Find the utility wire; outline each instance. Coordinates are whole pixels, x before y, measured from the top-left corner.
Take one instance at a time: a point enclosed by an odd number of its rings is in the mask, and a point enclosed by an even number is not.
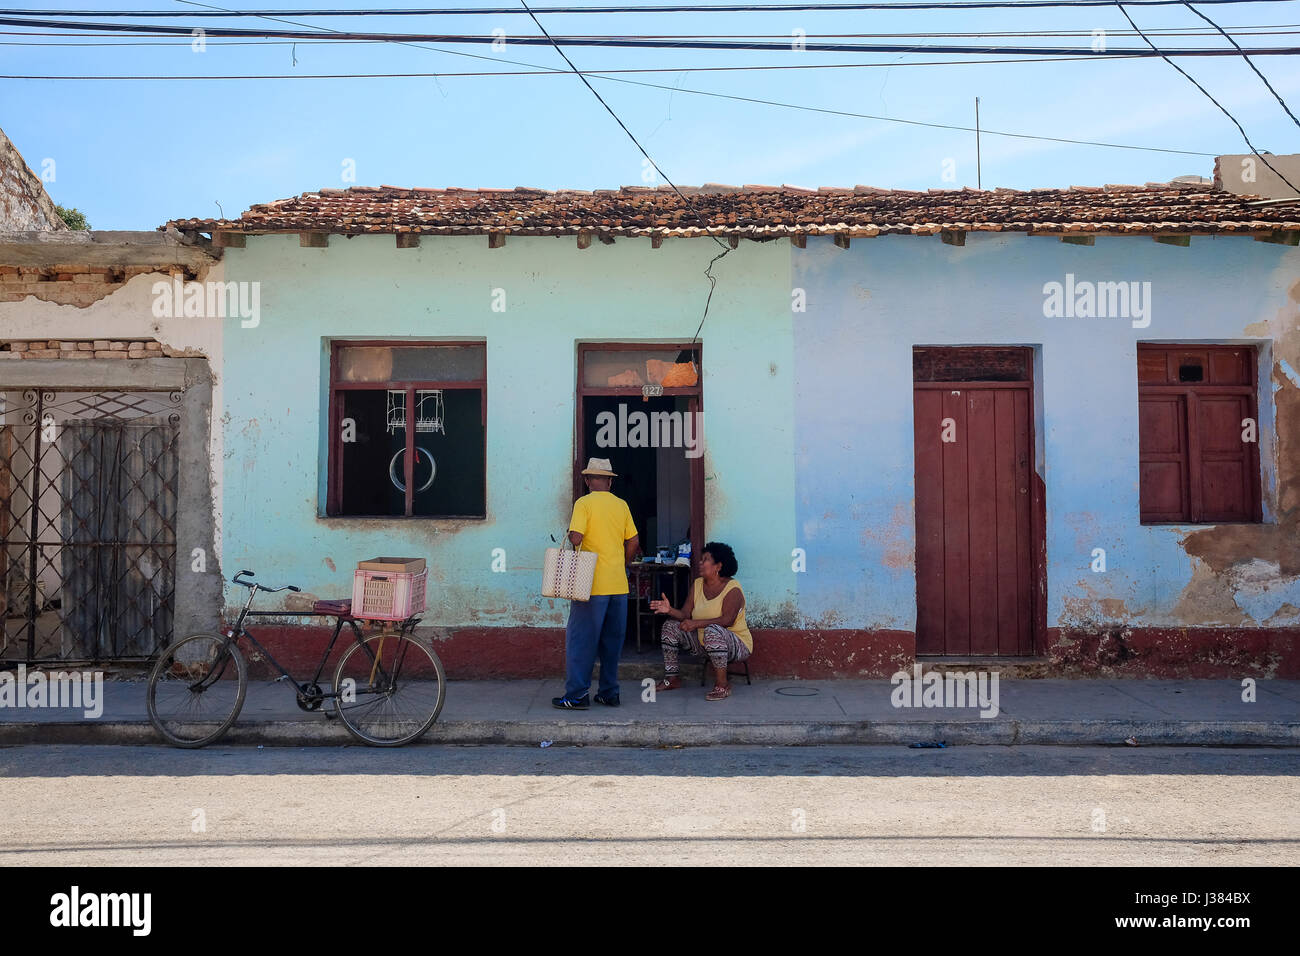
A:
[[[529,8],[528,14],[614,14],[756,12],[946,11],[1004,9],[1081,8],[1111,6],[1116,0],[981,0],[950,2],[917,2],[724,4],[661,4],[602,6],[557,6]],[[176,10],[132,11],[81,10],[0,10],[0,12],[38,16],[85,16],[97,18],[202,16],[207,17],[330,17],[472,15],[520,15],[521,10],[510,7],[455,8],[416,8],[297,10],[293,9],[236,11],[219,9],[199,14]],[[1185,0],[1126,0],[1132,6],[1180,6]],[[1197,0],[1203,5],[1222,5],[1284,1],[1279,0]]]
[[[305,79],[413,78],[569,75],[568,71],[542,67],[533,71],[504,71],[461,73],[423,73],[222,75],[205,76],[183,75],[163,76],[159,75],[109,76],[83,75],[0,75],[0,79],[96,81],[140,80],[145,81]],[[952,131],[975,132],[974,127],[936,123],[846,111],[627,79],[610,74],[634,72],[664,72],[664,70],[619,70],[597,71],[587,70],[581,74],[596,79],[661,90],[723,99],[792,110]],[[1215,157],[1216,153],[1027,134],[981,128],[981,134],[1036,141],[1202,157]],[[686,72],[709,69],[803,69],[811,66],[795,67],[761,67],[683,68],[666,72]],[[862,64],[881,66],[931,65],[927,64]],[[474,58],[492,60],[496,58],[478,56]],[[519,61],[501,60],[507,64]]]
[[[1230,112],[1188,73],[1159,51],[1155,44],[1141,32],[1124,7],[1124,3],[1117,0],[1115,4],[1133,28],[1144,38],[1150,47],[1189,81],[1228,117],[1238,129],[1251,152],[1300,197],[1300,189],[1293,184],[1260,153],[1251,142],[1244,128]]]
[[[687,198],[664,172],[609,105],[588,80],[577,68],[553,38],[551,42],[554,48],[570,68],[615,120],[646,159],[671,187],[687,209],[692,209],[692,205]],[[716,288],[717,279],[712,272],[714,265],[732,250],[716,236],[710,236],[722,251],[711,259],[704,273],[710,284],[701,319],[691,343],[692,347],[698,340],[700,332],[707,317],[713,294]],[[538,28],[550,40],[549,34],[536,15],[529,9],[525,0],[519,0]],[[707,228],[703,218],[697,212],[697,217],[701,226]]]
[[[1058,30],[1008,31],[925,32],[895,33],[806,34],[812,38],[857,39],[954,38],[1031,38],[1048,37],[1071,38],[1091,38],[1091,30]],[[1300,24],[1224,26],[1219,32],[1226,30],[1234,36],[1287,36],[1299,33]],[[679,39],[770,39],[791,40],[791,34],[730,34],[636,35],[640,38]],[[100,32],[81,33],[49,30],[37,31],[0,30],[0,35],[62,38],[103,36]],[[1153,37],[1198,37],[1210,35],[1210,28],[1194,27],[1173,27],[1147,31],[1147,35]],[[375,43],[380,41],[358,40],[339,40],[322,32],[320,43],[338,42]],[[1137,36],[1136,31],[1108,30],[1107,36]],[[268,46],[279,41],[267,41]]]
[[[595,69],[580,71],[585,75],[770,71],[965,66],[1079,62],[1081,58],[1044,57],[984,60],[896,61],[861,63],[765,64],[736,66],[678,67]],[[230,75],[35,75],[15,76],[10,78],[63,80],[157,80],[192,79],[199,80],[381,78],[409,78],[438,76],[457,77],[568,75],[568,71],[540,69],[528,71],[489,71],[437,73],[414,72],[400,73],[374,73]],[[267,43],[233,41],[209,45],[213,47],[310,45],[313,41],[278,41]],[[103,47],[122,46],[126,47],[175,46],[165,42],[149,43],[123,44],[41,44],[36,46],[65,47]],[[1129,59],[1107,55],[1099,55],[1085,60]],[[0,41],[0,46],[19,46],[30,48],[32,44],[17,44]]]
[[[973,132],[973,128],[952,124],[942,124],[846,111],[695,89],[683,88],[602,74],[597,71],[578,71],[603,80],[648,88],[716,98],[786,109],[938,129]],[[69,80],[107,81],[124,80],[155,80],[178,81],[193,79],[211,80],[266,79],[321,79],[437,77],[441,75],[460,76],[533,75],[528,73],[491,72],[462,74],[416,73],[386,74],[351,74],[236,76],[97,76],[93,75],[65,76],[9,74],[0,79]],[[1215,153],[1046,136],[985,129],[982,134],[1027,140],[1193,156],[1215,156]],[[414,48],[474,59],[527,67],[541,74],[563,74],[567,71],[518,60],[414,44],[405,44]],[[1136,34],[1143,35],[1141,31],[1134,28]]]
[[[1300,127],[1300,122],[1279,93],[1274,88],[1269,81],[1231,36],[1215,22],[1196,9],[1189,1],[1184,4],[1188,9],[1213,27],[1239,51],[1243,58],[1277,100],[1287,114],[1296,125]]]
[[[548,34],[542,36],[518,36],[508,40],[514,45],[547,46],[559,42],[567,46],[622,47],[661,49],[796,52],[808,51],[831,52],[978,55],[1046,55],[1068,57],[1091,57],[1091,48],[1076,46],[984,46],[901,44],[800,43],[797,51],[792,43],[760,43],[744,41],[671,41],[625,37],[562,36],[553,38]],[[0,17],[0,25],[59,27],[113,34],[124,32],[164,36],[193,36],[194,30],[185,26],[106,24],[28,20]],[[500,39],[491,35],[366,33],[330,30],[337,38],[406,43],[418,41],[460,44],[494,44]],[[203,30],[205,36],[232,38],[318,39],[321,31],[313,28],[305,31],[240,28],[212,28]],[[1209,56],[1237,56],[1236,51],[1219,48],[1180,48],[1161,51],[1148,41],[1151,51],[1134,48],[1114,49],[1112,54],[1136,57]],[[1240,51],[1256,55],[1300,55],[1300,47],[1263,47]]]

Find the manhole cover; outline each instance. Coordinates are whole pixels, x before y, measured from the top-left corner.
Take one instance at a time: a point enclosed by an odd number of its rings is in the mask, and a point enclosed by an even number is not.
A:
[[[809,687],[800,687],[790,686],[777,688],[775,692],[785,696],[807,697],[819,695],[820,691],[818,689]]]

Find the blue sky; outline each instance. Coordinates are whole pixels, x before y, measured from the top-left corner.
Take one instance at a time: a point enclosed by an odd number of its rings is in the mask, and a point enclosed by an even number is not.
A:
[[[0,80],[0,123],[37,173],[52,158],[55,178],[46,186],[56,202],[83,210],[95,229],[151,229],[171,218],[239,213],[250,205],[325,187],[343,187],[347,160],[355,163],[356,185],[596,188],[642,183],[642,156],[581,82],[572,75],[401,79],[163,81]],[[981,124],[990,129],[1217,153],[1247,151],[1228,119],[1161,59],[994,65],[914,66],[933,56],[569,48],[569,55],[581,69],[866,62],[891,64],[866,69],[637,74],[631,79],[815,107],[958,125],[973,125],[974,97],[981,97]],[[976,185],[974,134],[792,110],[593,79],[596,87],[674,181],[927,188]],[[211,38],[201,54],[181,39],[164,46],[102,47],[0,45],[0,74],[181,75],[476,71],[523,67],[389,44],[231,45]],[[1069,10],[543,16],[548,31],[561,34],[806,34],[1036,30],[1128,30],[1120,11],[1110,7]],[[1185,174],[1211,175],[1214,158],[1060,144],[986,136],[981,141],[983,185],[1020,188],[1155,181]],[[1300,152],[1300,131],[1238,56],[1178,61],[1238,117],[1257,146],[1277,153]],[[554,50],[510,44],[509,36],[537,32],[526,16],[308,20],[313,26],[386,32],[507,33],[505,50],[461,46],[447,49],[553,67],[564,65]],[[1223,26],[1300,24],[1300,2],[1277,1],[1201,8]],[[1300,76],[1291,57],[1263,57],[1255,61],[1294,108],[1300,105]],[[1129,8],[1142,29],[1205,26],[1186,8]],[[94,9],[187,9],[175,0],[95,0]],[[1164,39],[1160,45],[1223,45],[1222,38]],[[1239,39],[1243,45],[1291,45],[1291,36]],[[257,8],[312,8],[301,0],[267,0]],[[1138,37],[1108,35],[1108,47],[1144,46]],[[1088,36],[1040,42],[1089,47]],[[503,6],[502,0],[457,0],[460,6]],[[187,26],[260,22],[166,20]],[[31,44],[33,39],[8,35],[1,42]],[[395,0],[384,7],[436,5]],[[977,43],[965,38],[914,42]]]

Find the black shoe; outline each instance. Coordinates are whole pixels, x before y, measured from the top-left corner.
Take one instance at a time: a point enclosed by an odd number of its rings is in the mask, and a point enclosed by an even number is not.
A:
[[[560,709],[575,710],[585,710],[590,708],[589,695],[585,694],[580,698],[570,698],[566,696],[558,697],[552,699],[553,706]]]
[[[593,699],[596,703],[612,707],[616,707],[620,706],[620,698],[617,694],[606,696],[598,693]]]

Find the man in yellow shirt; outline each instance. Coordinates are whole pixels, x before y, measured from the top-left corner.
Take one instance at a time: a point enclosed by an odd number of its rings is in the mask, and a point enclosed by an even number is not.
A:
[[[595,702],[616,707],[620,702],[617,671],[626,630],[628,595],[626,567],[639,552],[639,537],[626,502],[609,492],[615,475],[609,460],[591,458],[582,473],[589,493],[575,501],[568,536],[576,549],[598,554],[590,601],[572,601],[566,629],[566,682],[564,696],[551,699],[554,706],[561,709],[588,709],[591,675],[598,654],[600,661],[600,685]]]

